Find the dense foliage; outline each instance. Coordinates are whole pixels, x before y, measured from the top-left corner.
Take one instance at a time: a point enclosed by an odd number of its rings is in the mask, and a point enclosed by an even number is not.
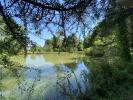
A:
[[[103,56],[107,56],[109,57],[114,56],[112,57],[117,56],[118,58],[118,55],[120,59],[124,61],[131,61],[132,44],[133,39],[130,38],[133,36],[132,31],[132,25],[133,25],[131,16],[129,17],[127,16],[125,20],[123,19],[122,21],[122,18],[119,24],[119,22],[120,19],[117,20],[119,21],[117,22],[114,23],[116,24],[111,25],[109,25],[113,23],[112,21],[110,22],[111,19],[107,19],[103,21],[97,26],[94,29],[93,33],[87,37],[87,40],[86,38],[84,44],[86,48],[93,48],[94,53],[98,53],[100,51]],[[92,51],[89,51],[88,54],[92,55]],[[118,21],[116,20],[115,21]],[[102,50],[99,50],[100,49]]]
[[[5,52],[9,54],[9,55],[13,55],[16,54],[21,51],[24,51],[24,49],[22,45],[21,45],[22,44],[24,44],[26,43],[22,43],[23,42],[28,38],[24,38],[26,37],[26,33],[24,28],[16,23],[15,21],[14,23],[14,20],[9,18],[8,21],[9,19],[10,23],[12,23],[13,28],[14,26],[14,31],[19,33],[20,34],[17,36],[15,37],[19,37],[17,39],[11,35],[10,36],[10,32],[7,27],[5,23],[2,19],[1,17],[0,19],[0,48],[1,46],[0,51],[0,53],[5,53]],[[21,40],[19,36],[20,35],[22,37],[23,41],[21,41],[21,43],[21,44],[20,44],[20,39]]]
[[[49,51],[65,52],[69,52],[82,51],[83,49],[83,44],[81,40],[78,40],[76,34],[72,33],[74,34],[72,34],[65,38],[63,38],[60,36],[55,37],[57,36],[53,36],[53,38],[49,40],[47,40],[45,41],[44,50]],[[66,43],[65,44],[67,45],[64,45],[64,40]]]

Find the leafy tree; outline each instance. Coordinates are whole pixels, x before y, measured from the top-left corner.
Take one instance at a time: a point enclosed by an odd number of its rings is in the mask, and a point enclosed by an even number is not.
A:
[[[50,40],[46,40],[45,43],[44,48],[48,50],[45,51],[52,51],[50,50],[56,51],[60,51],[71,52],[78,51],[76,50],[82,51],[83,49],[83,42],[82,41],[78,41],[76,34],[74,34],[74,33],[70,35],[66,38],[62,38],[59,36],[52,36],[54,37]],[[66,41],[66,43],[64,46],[64,41]]]
[[[62,43],[59,37],[53,36],[52,43],[54,52],[55,51],[59,51],[62,44]]]
[[[0,23],[1,21],[0,25],[1,29],[0,27],[0,37],[1,35],[0,40],[0,48],[1,46],[0,51],[1,53],[6,52],[9,54],[16,54],[22,50],[23,49],[22,45],[20,45],[18,41],[19,37],[19,35],[17,39],[13,38],[11,34],[10,36],[10,32],[7,27],[5,23],[2,19],[1,17],[0,19]],[[13,19],[9,19],[11,18],[7,19],[11,22],[13,27],[14,27],[14,31],[19,32],[21,36],[25,37],[26,36],[25,29],[21,26],[14,22]],[[23,38],[24,40],[26,39],[24,38]]]
[[[32,44],[31,49],[30,47],[30,51],[34,54],[37,49],[37,45],[36,44]]]
[[[83,51],[83,41],[79,41],[78,45],[77,46],[78,51]]]
[[[126,34],[127,32],[127,36],[129,43],[130,49],[132,49],[133,47],[133,15],[131,15],[127,18],[126,23],[127,21],[126,25],[127,23],[127,31]]]
[[[119,25],[118,23],[119,27],[118,25],[119,28],[118,31],[119,29],[118,34],[117,38],[118,36],[118,41],[119,43],[121,56],[122,60],[126,61],[130,61],[131,59],[130,51],[129,46],[129,40],[128,42],[126,31],[127,33],[127,29],[125,25],[126,25],[125,20],[124,21],[120,21],[119,19]]]
[[[40,46],[36,45],[38,44],[33,43],[30,49],[30,50],[33,54],[36,53],[40,53],[44,52],[44,48]]]
[[[98,44],[105,46],[110,45],[114,42],[117,43],[117,49],[119,49],[120,55],[119,55],[121,59],[121,60],[126,61],[130,61],[131,59],[130,51],[130,47],[132,42],[130,42],[131,40],[132,39],[128,37],[132,35],[130,34],[133,32],[128,32],[128,27],[131,27],[131,23],[130,25],[128,24],[127,23],[128,16],[130,16],[130,13],[126,15],[122,13],[120,13],[114,16],[115,15],[113,15],[104,20],[100,23],[99,24],[99,25],[95,27],[93,32],[88,39],[88,47],[91,46]],[[107,38],[110,34],[115,35],[114,37],[115,41],[114,41],[111,39]],[[103,40],[104,38],[104,37],[108,39],[108,42]],[[101,39],[102,40],[96,38],[100,37]],[[113,34],[114,31],[117,34]],[[113,7],[112,11],[114,9]],[[120,11],[120,10],[121,9],[117,10]],[[113,41],[110,41],[111,40]],[[101,40],[101,43],[100,42]],[[103,41],[103,43],[102,42]]]
[[[43,53],[44,52],[44,48],[40,46],[37,46],[36,49],[37,53]]]
[[[52,40],[45,40],[44,50],[48,51],[52,51],[53,49]]]
[[[117,34],[116,36],[118,41],[120,53],[120,56],[123,61],[131,61],[130,49],[129,45],[129,41],[127,35],[128,37],[127,33],[128,33],[127,23],[127,19],[131,14],[131,12],[124,13],[121,11],[125,9],[123,8],[128,6],[126,5],[130,3],[125,1],[124,0],[125,4],[122,2],[118,2],[120,3],[119,7],[116,2],[112,2],[114,3],[110,6],[112,7],[111,10],[114,11],[118,11],[119,13],[114,16],[114,15],[109,17],[109,20],[106,20],[110,22],[108,23],[114,26],[116,26],[118,31],[117,30]]]
[[[67,49],[69,52],[73,52],[77,50],[77,47],[78,41],[75,33],[72,33],[71,35],[67,37]]]

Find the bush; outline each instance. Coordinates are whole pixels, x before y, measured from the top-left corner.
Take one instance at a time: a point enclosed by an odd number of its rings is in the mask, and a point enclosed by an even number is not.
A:
[[[91,55],[94,49],[91,47],[87,48],[83,51],[85,51],[86,55]]]
[[[108,98],[119,97],[119,99],[118,100],[121,98],[121,99],[124,98],[127,100],[126,98],[131,97],[129,96],[133,96],[129,94],[133,92],[133,85],[132,87],[133,81],[133,73],[132,75],[133,69],[132,71],[131,65],[133,65],[133,64],[126,64],[126,66],[123,64],[122,66],[122,62],[118,64],[110,65],[106,62],[101,62],[101,64],[100,64],[96,67],[91,69],[90,80],[91,78],[91,91],[93,91],[92,95],[97,96],[100,98]],[[112,100],[114,99],[109,99]]]
[[[91,48],[87,48],[85,51],[86,55],[89,56],[98,57],[102,57],[104,54],[104,50],[103,49],[99,47],[100,48],[96,47],[89,47]]]

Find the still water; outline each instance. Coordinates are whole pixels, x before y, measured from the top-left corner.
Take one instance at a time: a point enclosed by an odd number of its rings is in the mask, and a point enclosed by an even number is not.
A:
[[[65,53],[63,54],[53,54],[33,55],[27,55],[26,57],[20,56],[16,56],[12,58],[15,62],[20,62],[23,66],[23,67],[18,69],[11,73],[7,70],[3,70],[2,81],[3,87],[1,90],[0,95],[1,93],[1,98],[5,100],[69,100],[69,97],[67,93],[74,93],[77,95],[81,92],[84,92],[85,88],[84,83],[84,73],[89,73],[89,70],[82,59],[84,55],[77,54],[73,54]],[[80,91],[78,89],[80,85]],[[4,77],[4,74],[8,74],[6,75]]]

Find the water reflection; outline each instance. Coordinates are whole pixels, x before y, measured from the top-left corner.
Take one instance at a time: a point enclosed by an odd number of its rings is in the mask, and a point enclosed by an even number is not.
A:
[[[45,55],[27,55],[25,59],[23,66],[27,66],[25,67],[23,67],[14,71],[15,75],[13,76],[10,74],[7,75],[8,77],[9,78],[3,77],[3,83],[5,79],[6,81],[8,81],[3,84],[8,83],[9,80],[7,79],[11,79],[10,84],[5,85],[5,87],[7,87],[13,84],[15,85],[10,87],[12,87],[13,88],[9,88],[3,91],[1,91],[2,97],[8,100],[14,99],[17,100],[56,100],[69,99],[68,95],[64,94],[66,95],[61,94],[65,91],[62,91],[65,85],[67,88],[69,87],[69,90],[65,88],[67,91],[72,92],[74,93],[78,91],[79,93],[84,91],[85,89],[83,82],[84,79],[83,78],[81,74],[83,74],[83,71],[88,73],[89,71],[82,60],[76,55],[65,55],[51,54],[47,54]],[[3,74],[7,74],[8,71],[3,71],[2,75]],[[80,85],[81,89],[77,90],[79,87]],[[68,85],[69,85],[71,86],[67,86]]]

